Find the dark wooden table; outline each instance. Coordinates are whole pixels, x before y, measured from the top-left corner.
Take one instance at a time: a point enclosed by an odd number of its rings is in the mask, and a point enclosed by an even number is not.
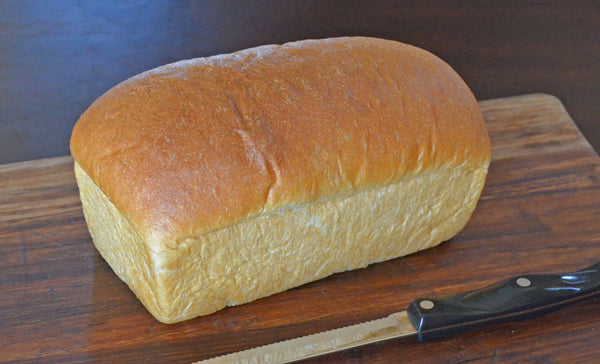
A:
[[[122,281],[118,279],[94,249],[83,218],[70,156],[0,165],[0,363],[88,363],[114,362],[187,363],[217,355],[377,318],[405,308],[411,300],[419,296],[449,294],[481,287],[514,275],[537,272],[569,272],[600,261],[600,158],[583,138],[558,99],[540,94],[481,102],[493,145],[492,162],[483,195],[469,224],[457,237],[435,248],[361,269],[336,275],[260,300],[175,325],[163,325],[150,316]],[[522,322],[497,324],[435,342],[418,343],[408,338],[381,343],[312,360],[313,363],[392,363],[397,361],[423,363],[592,363],[600,361],[600,307],[598,299],[589,299],[546,316]]]
[[[563,101],[578,126],[596,149],[600,150],[600,31],[600,2],[595,0],[567,1],[480,0],[476,1],[304,0],[205,1],[121,0],[86,1],[68,0],[0,0],[0,164],[68,154],[68,142],[72,127],[82,112],[99,96],[117,83],[140,72],[176,60],[213,55],[269,43],[279,43],[302,39],[354,35],[376,36],[413,44],[435,53],[455,68],[469,84],[479,100],[539,92],[555,95]]]

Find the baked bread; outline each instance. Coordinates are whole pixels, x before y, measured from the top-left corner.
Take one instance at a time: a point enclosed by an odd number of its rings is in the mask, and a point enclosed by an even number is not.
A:
[[[262,46],[229,54],[183,61],[153,69],[120,83],[93,103],[75,125],[70,143],[85,216],[95,246],[117,275],[126,282],[149,311],[161,322],[172,323],[211,313],[226,306],[244,303],[340,272],[412,253],[449,239],[465,226],[480,196],[490,160],[490,143],[478,104],[465,83],[447,64],[425,50],[393,41],[362,37],[347,37]]]

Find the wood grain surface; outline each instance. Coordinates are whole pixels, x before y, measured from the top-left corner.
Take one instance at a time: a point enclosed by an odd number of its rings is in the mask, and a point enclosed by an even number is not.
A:
[[[417,296],[452,293],[477,288],[521,273],[544,272],[567,272],[596,263],[600,256],[600,159],[579,132],[558,99],[547,95],[537,94],[481,102],[493,144],[493,159],[482,198],[469,224],[457,237],[433,249],[350,272],[343,273],[245,305],[228,308],[214,314],[175,325],[163,325],[149,315],[126,286],[112,272],[93,247],[82,214],[70,156],[0,166],[0,363],[35,362],[116,362],[189,363],[216,355],[373,319],[404,309]],[[435,342],[418,343],[413,339],[398,339],[313,359],[310,363],[386,363],[403,361],[421,363],[514,363],[590,363],[600,361],[600,306],[597,299],[590,299],[537,319],[494,325]]]

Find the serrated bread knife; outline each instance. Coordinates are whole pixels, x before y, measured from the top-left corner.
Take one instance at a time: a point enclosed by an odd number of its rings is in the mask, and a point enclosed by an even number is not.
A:
[[[263,346],[198,362],[195,364],[238,363],[288,363],[389,339],[417,335],[419,341],[426,341],[440,338],[488,323],[519,319],[525,319],[557,309],[565,305],[600,293],[600,262],[587,268],[575,272],[562,274],[535,274],[518,276],[480,289],[447,296],[432,298],[420,298],[411,302],[406,311],[394,313],[384,318]]]

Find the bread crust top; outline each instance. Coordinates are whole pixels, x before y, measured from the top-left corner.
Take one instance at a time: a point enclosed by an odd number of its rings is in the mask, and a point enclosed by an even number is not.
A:
[[[71,151],[75,160],[117,207],[143,234],[179,239],[210,232],[259,215],[320,200],[328,200],[363,190],[397,182],[404,177],[442,168],[452,168],[468,164],[476,168],[490,163],[490,142],[476,99],[459,75],[447,64],[427,51],[394,41],[363,37],[344,37],[262,46],[224,55],[182,61],[156,68],[133,77],[112,88],[92,104],[75,125],[71,140]]]

